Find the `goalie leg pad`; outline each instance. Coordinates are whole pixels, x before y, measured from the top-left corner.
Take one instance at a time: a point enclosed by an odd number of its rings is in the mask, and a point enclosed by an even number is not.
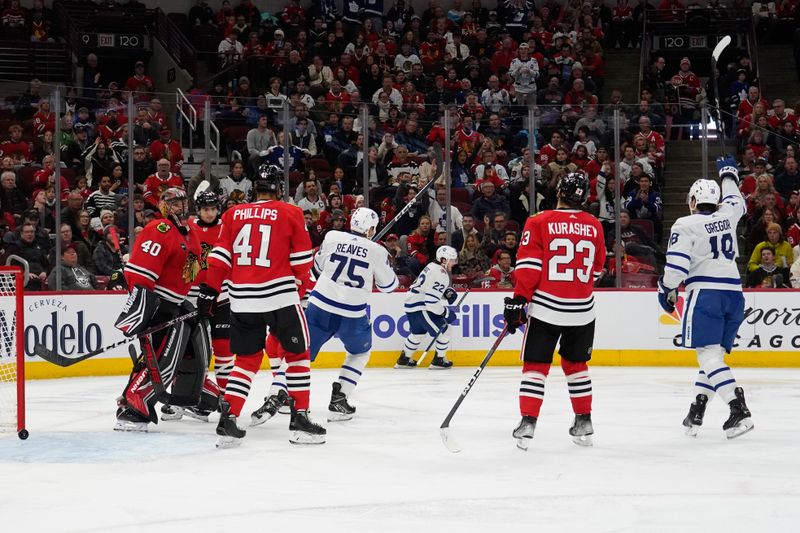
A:
[[[188,345],[184,355],[178,363],[170,401],[171,405],[182,406],[196,406],[200,401],[201,390],[206,377],[211,351],[209,330],[207,320],[201,320],[192,328]]]
[[[140,285],[136,285],[132,290],[114,325],[128,337],[136,336],[140,332],[155,324],[154,320],[159,310],[161,299],[158,295],[146,288]]]

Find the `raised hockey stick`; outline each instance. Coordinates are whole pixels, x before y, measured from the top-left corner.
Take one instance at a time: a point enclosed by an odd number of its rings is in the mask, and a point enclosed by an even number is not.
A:
[[[722,115],[722,111],[720,107],[719,84],[716,77],[717,73],[717,63],[724,49],[733,41],[729,35],[724,35],[719,41],[712,52],[712,78],[715,84],[714,91],[717,115],[718,137],[720,141],[722,150],[722,156],[726,156],[726,151],[724,138],[725,136],[724,125]]]
[[[434,177],[423,187],[419,191],[415,197],[409,202],[389,221],[387,223],[382,230],[371,239],[376,242],[380,240],[383,236],[387,234],[397,221],[415,204],[422,194],[427,194],[427,190],[431,187],[440,176],[442,171],[443,162],[441,145],[438,142],[433,145],[434,156],[437,166],[437,170],[440,174]]]
[[[44,346],[40,341],[33,346],[32,354],[38,356],[47,361],[62,367],[67,367],[123,345],[136,341],[143,337],[162,330],[178,323],[197,316],[197,311],[192,311],[184,315],[181,315],[170,320],[152,327],[143,331],[134,337],[127,338],[112,344],[73,358],[67,357],[57,354],[54,350],[50,350]]]
[[[508,332],[507,325],[500,333],[493,345],[486,355],[446,417],[440,427],[440,435],[443,443],[448,450],[453,453],[457,453],[461,451],[461,447],[450,431],[450,422],[463,401],[473,386],[504,338]]]
[[[446,327],[439,330],[436,336],[434,336],[420,358],[417,362],[417,366],[420,366],[425,359],[427,355],[441,334],[446,328]],[[469,293],[471,289],[469,287],[463,294],[459,300],[454,304],[454,307],[458,308]]]

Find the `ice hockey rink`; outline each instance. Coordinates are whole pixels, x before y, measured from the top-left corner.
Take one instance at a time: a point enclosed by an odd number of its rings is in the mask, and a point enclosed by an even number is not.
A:
[[[368,369],[353,400],[359,411],[351,422],[329,424],[327,445],[297,447],[288,443],[288,416],[280,415],[263,426],[250,429],[243,445],[238,449],[215,450],[215,424],[189,420],[157,424],[149,434],[113,433],[114,399],[126,381],[122,376],[30,381],[27,386],[30,439],[24,442],[11,435],[0,437],[0,530],[8,532],[291,531],[343,532],[502,531],[575,532],[752,532],[791,531],[800,521],[800,454],[798,450],[799,369],[735,369],[754,417],[755,431],[729,442],[720,428],[728,409],[718,398],[710,405],[699,437],[684,437],[680,423],[689,405],[693,369],[593,367],[595,440],[592,448],[577,447],[566,434],[572,417],[562,373],[554,367],[535,437],[527,453],[516,448],[511,433],[519,418],[517,407],[518,367],[487,368],[451,423],[464,451],[453,455],[441,444],[438,427],[473,372],[469,367],[448,371]],[[334,370],[313,372],[312,418],[323,422]],[[246,414],[259,406],[268,382],[263,372],[256,378]]]

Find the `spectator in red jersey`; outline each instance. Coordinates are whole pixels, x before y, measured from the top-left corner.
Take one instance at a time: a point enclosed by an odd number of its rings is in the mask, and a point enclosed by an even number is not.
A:
[[[598,102],[597,97],[585,89],[585,84],[584,80],[579,78],[573,81],[572,89],[565,94],[564,99],[564,110],[570,123],[574,124],[583,113],[584,109],[589,106],[597,106]]]
[[[756,177],[756,187],[753,193],[747,199],[748,215],[752,216],[760,208],[768,207],[774,208],[781,219],[783,218],[783,200],[774,188],[772,178],[768,175],[764,174]]]
[[[51,110],[50,105],[50,101],[44,98],[40,103],[38,111],[33,115],[33,130],[36,135],[41,135],[46,131],[55,132],[55,115]]]
[[[26,30],[27,18],[27,12],[24,8],[20,7],[20,0],[11,0],[10,4],[2,11],[2,22],[4,37],[12,39],[27,39],[28,37]]]
[[[768,109],[768,103],[760,95],[760,89],[756,86],[751,86],[748,90],[747,98],[741,101],[737,110],[737,117],[740,122],[743,120],[749,120],[752,116],[756,105],[760,103],[764,105],[764,109]]]
[[[144,184],[145,191],[143,197],[145,202],[151,206],[157,209],[160,196],[167,189],[173,187],[183,188],[183,179],[178,175],[170,171],[171,164],[169,160],[163,158],[158,160],[156,173],[148,177]]]
[[[490,283],[490,288],[513,288],[516,283],[514,268],[512,265],[512,255],[507,251],[503,250],[499,250],[497,256],[497,263],[491,267],[487,273],[492,280]]]
[[[633,10],[628,0],[617,0],[617,3],[613,10],[612,25],[612,35],[609,40],[612,46],[622,48],[627,48],[632,47],[635,41],[635,23],[633,17]]]
[[[37,171],[33,177],[32,183],[26,185],[32,190],[43,190],[49,185],[54,185],[55,179],[55,163],[53,155],[46,155],[42,161],[42,169]],[[68,180],[62,175],[60,177],[60,188],[62,201],[67,199],[70,189]]]
[[[128,78],[124,86],[125,89],[129,91],[138,93],[146,96],[155,91],[155,85],[153,79],[149,76],[145,74],[145,65],[143,61],[136,61],[134,69],[134,74]]]
[[[543,168],[555,160],[556,151],[560,148],[566,148],[564,141],[564,135],[559,131],[555,131],[551,134],[551,138],[550,142],[541,148],[538,161]]]
[[[796,246],[800,245],[800,205],[796,205],[794,209],[792,218],[791,219],[791,223],[786,233],[786,239],[793,248]]]
[[[792,112],[788,112],[785,107],[785,102],[781,99],[774,99],[772,109],[768,114],[768,119],[770,127],[775,131],[780,131],[784,123],[788,122],[792,123],[797,128],[798,116]]]
[[[745,167],[744,171],[747,173],[741,181],[740,190],[745,198],[746,199],[756,190],[756,180],[758,176],[766,175],[771,179],[773,179],[773,175],[768,171],[769,165],[765,159],[752,159],[751,162],[752,168]],[[751,156],[755,158],[752,149],[747,149],[745,152],[745,158]]]
[[[432,226],[431,218],[426,213],[419,218],[417,228],[407,237],[407,247],[409,257],[415,260],[419,264],[419,268],[411,268],[417,273],[427,264],[430,259],[434,257],[434,239],[435,233]]]
[[[766,160],[770,160],[770,147],[765,143],[764,136],[764,131],[759,129],[755,129],[750,134],[747,140],[746,148],[753,150],[754,155],[758,158],[762,158]]]
[[[0,156],[4,157],[8,156],[12,158],[16,164],[25,164],[32,160],[32,147],[30,143],[22,139],[23,129],[19,124],[12,124],[9,128],[9,139],[0,143]]]
[[[156,160],[165,159],[169,161],[171,165],[172,172],[179,172],[183,162],[183,154],[181,146],[179,142],[171,137],[171,129],[164,127],[159,132],[159,139],[153,142],[150,147],[150,155],[151,159]]]

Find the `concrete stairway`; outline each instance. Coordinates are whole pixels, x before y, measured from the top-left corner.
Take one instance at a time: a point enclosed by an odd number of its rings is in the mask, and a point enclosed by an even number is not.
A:
[[[626,104],[635,104],[638,100],[638,92],[639,82],[642,75],[640,71],[640,49],[612,49],[603,50],[604,58],[606,62],[606,75],[605,84],[601,96],[601,102],[608,102],[612,90],[618,89],[622,92],[623,100]]]
[[[792,45],[769,45],[759,44],[758,51],[758,61],[759,73],[764,96],[770,103],[775,98],[783,98],[786,102],[787,107],[794,107],[800,96],[800,81],[798,81],[798,74],[794,67]]]

